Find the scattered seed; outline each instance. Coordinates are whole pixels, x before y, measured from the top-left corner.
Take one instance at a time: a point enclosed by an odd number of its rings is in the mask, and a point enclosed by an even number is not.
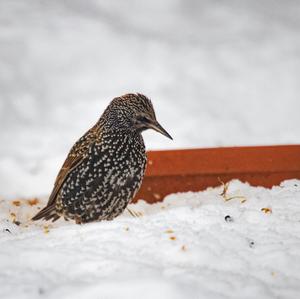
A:
[[[174,236],[170,236],[169,239],[172,240],[176,240],[176,237]]]
[[[224,218],[226,222],[233,222],[234,221],[232,217],[230,215],[226,215]]]
[[[171,229],[169,229],[164,232],[168,234],[174,233],[175,232]]]
[[[12,204],[16,206],[20,206],[21,204],[22,203],[18,200],[14,200],[13,202],[12,200]]]
[[[34,199],[28,199],[27,201],[28,205],[33,206],[38,204],[39,202],[40,201],[36,198],[32,198]]]
[[[255,244],[253,240],[250,240],[249,242],[249,246],[250,248],[254,248]]]
[[[267,214],[270,213],[272,213],[272,209],[270,208],[261,208],[261,211]]]
[[[42,228],[44,229],[44,233],[47,234],[49,233],[49,227],[50,226],[46,225]]]
[[[11,221],[14,223],[16,220],[16,214],[12,212],[10,213]]]

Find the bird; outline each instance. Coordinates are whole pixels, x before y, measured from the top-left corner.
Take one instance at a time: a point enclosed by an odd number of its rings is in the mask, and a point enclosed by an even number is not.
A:
[[[148,129],[152,129],[171,139],[170,135],[157,121],[153,105],[150,99],[141,93],[130,93],[114,98],[110,103],[94,126],[87,131],[72,147],[56,178],[53,189],[48,200],[48,204],[31,219],[35,221],[41,219],[55,221],[62,217],[66,220],[73,220],[78,224],[106,220],[112,220],[121,214],[134,197],[141,185],[145,173],[147,158],[142,132]]]

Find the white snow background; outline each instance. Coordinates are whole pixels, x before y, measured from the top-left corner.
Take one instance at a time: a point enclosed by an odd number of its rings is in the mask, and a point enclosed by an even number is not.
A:
[[[113,221],[79,226],[61,221],[45,229],[42,223],[33,224],[27,221],[37,209],[36,205],[30,206],[25,198],[37,196],[45,203],[59,168],[72,144],[95,122],[113,97],[129,92],[142,92],[152,99],[160,122],[174,138],[173,142],[154,132],[145,132],[147,149],[300,143],[300,2],[273,0],[200,1],[182,0],[123,1],[69,0],[36,1],[0,0],[0,298],[295,298],[300,295],[300,181],[290,180],[271,190],[251,187],[234,180],[230,185],[229,193],[243,195],[247,200],[234,199],[225,203],[220,195],[222,187],[192,194],[170,195],[163,203],[151,206],[140,202],[131,208],[143,212],[143,217],[133,218],[126,213]],[[13,204],[12,200],[20,197],[20,207]],[[225,222],[225,215],[232,215],[233,222]],[[20,226],[11,223],[14,218],[21,222]],[[261,208],[270,208],[266,214]]]
[[[36,206],[30,206],[26,200],[19,200],[19,207],[8,201],[1,201],[0,210],[0,298],[54,298],[95,298],[99,299],[116,298],[137,299],[236,298],[298,298],[300,291],[300,180],[288,180],[270,190],[258,187],[251,187],[238,181],[232,181],[229,186],[228,196],[240,196],[225,202],[221,195],[222,187],[211,189],[196,193],[187,193],[167,196],[163,203],[150,205],[142,201],[129,207],[144,215],[135,219],[126,212],[112,221],[79,225],[61,220],[47,226],[41,222],[33,224],[27,220],[37,211]],[[14,217],[22,223],[18,226],[11,222]]]

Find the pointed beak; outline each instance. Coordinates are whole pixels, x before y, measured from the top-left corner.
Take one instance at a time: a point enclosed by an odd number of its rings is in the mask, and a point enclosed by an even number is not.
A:
[[[172,140],[174,139],[170,136],[170,134],[156,121],[154,121],[150,123],[149,122],[148,127],[158,132]]]

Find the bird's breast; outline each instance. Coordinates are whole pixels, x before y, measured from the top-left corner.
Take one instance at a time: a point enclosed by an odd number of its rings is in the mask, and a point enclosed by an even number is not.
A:
[[[86,208],[94,210],[96,214],[112,209],[118,203],[124,208],[135,194],[140,186],[144,175],[146,163],[146,158],[145,147],[142,139],[138,138],[130,138],[127,136],[119,135],[102,138],[99,142],[95,142],[89,149],[88,154],[81,164],[70,173],[61,191],[61,198],[65,211],[68,211],[69,215],[80,214]]]

